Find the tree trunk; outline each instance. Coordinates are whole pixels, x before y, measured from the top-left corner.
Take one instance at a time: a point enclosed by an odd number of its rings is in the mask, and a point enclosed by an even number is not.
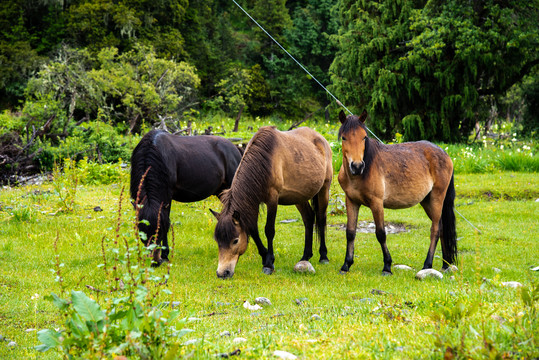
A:
[[[235,120],[235,122],[233,132],[237,132],[238,131],[239,123],[243,110],[245,106],[246,105],[242,105]]]

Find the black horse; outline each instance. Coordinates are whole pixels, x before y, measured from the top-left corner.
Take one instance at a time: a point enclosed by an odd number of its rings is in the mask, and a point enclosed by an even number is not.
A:
[[[143,137],[132,153],[130,191],[135,207],[139,208],[138,219],[147,221],[139,222],[139,230],[146,234],[146,246],[154,242],[162,248],[161,254],[154,252],[154,266],[158,266],[164,261],[168,261],[169,250],[167,236],[170,225],[170,217],[171,201],[188,202],[200,201],[212,195],[220,195],[222,191],[229,188],[242,156],[240,150],[230,141],[221,137],[205,135],[197,136],[176,136],[162,130],[152,130]]]

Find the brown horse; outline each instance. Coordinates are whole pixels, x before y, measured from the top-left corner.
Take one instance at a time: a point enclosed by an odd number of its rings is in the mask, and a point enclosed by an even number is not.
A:
[[[365,205],[371,209],[376,227],[376,237],[382,248],[384,262],[383,275],[390,275],[392,259],[386,244],[386,235],[384,227],[384,208],[395,209],[407,208],[420,203],[432,222],[430,234],[430,244],[423,269],[432,268],[434,254],[439,237],[441,239],[443,258],[443,270],[456,261],[457,249],[454,211],[453,209],[455,195],[452,160],[441,148],[427,141],[412,142],[392,145],[385,145],[368,137],[364,123],[368,113],[364,111],[359,117],[354,115],[346,116],[342,110],[338,116],[341,123],[338,136],[342,141],[343,163],[337,178],[346,195],[347,223],[346,231],[347,245],[345,261],[340,272],[347,272],[354,261],[354,245],[359,207]]]
[[[325,138],[313,130],[305,127],[286,132],[282,132],[272,127],[262,127],[249,142],[229,190],[224,191],[222,195],[223,209],[220,214],[212,211],[218,220],[214,235],[219,248],[219,259],[217,276],[224,279],[232,277],[239,257],[246,251],[249,237],[253,238],[262,259],[264,274],[271,274],[274,270],[273,240],[275,235],[275,222],[278,205],[296,205],[301,215],[305,228],[305,245],[302,260],[309,260],[312,256],[313,230],[315,223],[320,240],[320,263],[328,262],[325,240],[326,218],[330,185],[333,173],[331,148]],[[263,245],[258,232],[258,222],[259,208],[263,202],[267,207],[267,218],[265,227],[268,249]],[[313,208],[308,202],[312,199]]]

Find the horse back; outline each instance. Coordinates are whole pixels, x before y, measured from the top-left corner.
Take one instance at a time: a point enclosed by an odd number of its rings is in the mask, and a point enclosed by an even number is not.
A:
[[[228,140],[220,137],[207,135],[193,136],[178,136],[163,132],[155,141],[155,145],[160,151],[169,173],[169,185],[171,189],[173,199],[182,202],[190,202],[199,201],[212,195],[219,195],[224,189],[229,188],[236,169],[241,159],[241,152]]]
[[[326,139],[314,130],[306,127],[302,127],[291,131],[284,132],[276,131],[276,147],[272,163],[273,175],[273,186],[279,193],[279,204],[296,204],[300,198],[310,199],[319,192],[324,185],[331,182],[333,174],[331,149]]]
[[[390,145],[377,144],[370,171],[366,177],[357,176],[353,177],[346,176],[346,171],[342,168],[338,179],[348,196],[367,206],[374,201],[382,201],[385,208],[396,209],[412,207],[422,201],[436,187],[446,190],[453,172],[453,165],[449,156],[439,147],[427,141],[421,141]]]

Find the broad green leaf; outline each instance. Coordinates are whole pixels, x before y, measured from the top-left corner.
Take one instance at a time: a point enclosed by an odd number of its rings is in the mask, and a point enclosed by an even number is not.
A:
[[[42,344],[35,347],[37,351],[43,352],[55,347],[61,344],[60,337],[61,337],[61,333],[49,329],[45,329],[38,332],[37,335],[39,340]]]
[[[84,320],[89,321],[97,322],[104,319],[105,315],[96,302],[88,297],[87,295],[80,291],[71,291],[73,305],[76,311]]]

